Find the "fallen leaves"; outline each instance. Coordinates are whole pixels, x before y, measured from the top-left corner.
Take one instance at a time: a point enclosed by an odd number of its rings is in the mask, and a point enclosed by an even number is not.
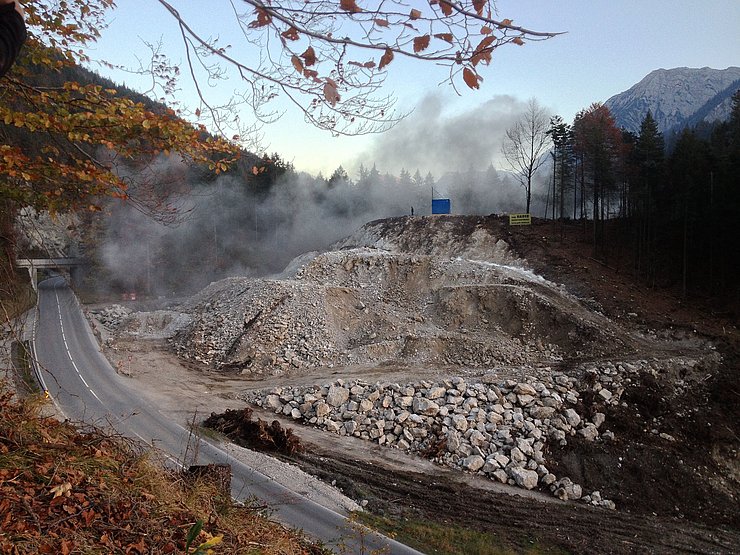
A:
[[[193,546],[201,548],[201,554],[223,547],[223,552],[250,552],[252,545],[281,546],[264,552],[272,553],[284,548],[291,553],[311,554],[320,552],[299,535],[263,519],[256,511],[229,506],[215,511],[213,491],[198,481],[185,490],[180,475],[153,465],[141,451],[122,438],[109,436],[97,431],[82,434],[69,424],[41,417],[30,404],[14,402],[8,394],[0,394],[0,470],[0,553],[25,554],[119,553],[136,554],[185,553],[186,536],[194,521],[201,520],[206,524],[193,539]]]

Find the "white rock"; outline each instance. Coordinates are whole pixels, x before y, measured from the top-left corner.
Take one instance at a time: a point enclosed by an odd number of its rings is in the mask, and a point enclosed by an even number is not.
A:
[[[606,418],[605,414],[598,412],[600,413],[595,413],[592,418],[592,421],[594,425],[598,428],[603,424]]]
[[[537,486],[539,478],[536,471],[515,467],[508,467],[508,474],[512,477],[518,486],[528,489],[532,489]]]
[[[587,441],[593,441],[597,438],[599,434],[597,428],[593,424],[589,424],[576,432]]]
[[[265,399],[264,406],[277,412],[282,411],[283,405],[282,401],[280,399],[279,395],[275,394],[269,394]]]
[[[447,392],[445,388],[441,387],[435,387],[430,389],[426,397],[431,400],[442,398],[446,395]]]
[[[435,416],[439,411],[439,405],[436,403],[427,399],[419,397],[415,397],[413,401],[413,410],[416,414],[420,414],[428,416]]]
[[[468,429],[468,424],[467,420],[464,415],[460,414],[454,414],[451,418],[451,422],[453,427],[459,431],[464,432]]]
[[[350,391],[345,388],[340,386],[332,385],[329,390],[326,396],[326,402],[330,405],[334,407],[338,407],[349,400]]]
[[[581,418],[575,410],[569,407],[564,413],[567,422],[570,426],[575,427],[581,422]]]
[[[485,461],[482,456],[476,454],[470,456],[463,460],[462,467],[472,472],[476,472],[481,469],[485,465]]]

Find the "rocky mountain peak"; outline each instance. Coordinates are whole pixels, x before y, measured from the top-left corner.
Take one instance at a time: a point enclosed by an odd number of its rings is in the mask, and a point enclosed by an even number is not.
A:
[[[679,67],[671,69],[658,69],[651,72],[631,88],[608,99],[605,104],[611,111],[618,125],[630,131],[638,132],[641,122],[648,110],[652,113],[661,132],[665,133],[704,121],[710,122],[729,118],[732,93],[740,87],[740,67],[729,67],[725,69]]]

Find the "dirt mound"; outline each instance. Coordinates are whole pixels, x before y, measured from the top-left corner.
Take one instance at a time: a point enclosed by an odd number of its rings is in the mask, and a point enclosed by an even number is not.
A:
[[[179,355],[215,368],[259,375],[277,375],[325,366],[398,364],[408,366],[435,364],[472,368],[558,363],[565,358],[601,357],[633,352],[638,340],[558,286],[529,271],[500,238],[493,234],[484,217],[432,217],[428,218],[401,218],[372,222],[327,252],[314,256],[295,271],[293,279],[259,280],[233,278],[214,283],[191,300],[187,309],[194,321],[175,338],[174,345]]]

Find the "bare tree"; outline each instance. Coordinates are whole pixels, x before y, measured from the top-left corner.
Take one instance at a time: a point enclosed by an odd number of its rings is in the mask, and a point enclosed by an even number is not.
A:
[[[526,212],[530,213],[532,179],[547,157],[551,141],[549,133],[549,115],[534,98],[529,100],[526,111],[514,125],[506,131],[506,136],[502,148],[502,152],[523,186],[526,190]]]
[[[394,111],[394,98],[381,93],[382,86],[395,58],[404,57],[445,67],[448,75],[442,79],[456,86],[460,77],[469,88],[478,89],[482,80],[480,68],[490,63],[493,51],[504,44],[523,45],[527,42],[551,38],[558,33],[533,31],[513,24],[511,19],[498,17],[494,0],[431,0],[418,7],[403,0],[376,1],[350,0],[227,0],[242,33],[241,44],[223,45],[201,28],[205,21],[187,22],[169,0],[156,0],[175,18],[182,36],[189,75],[197,88],[201,103],[196,115],[210,120],[210,125],[224,132],[233,125],[233,114],[237,103],[249,106],[260,121],[270,121],[280,116],[269,102],[280,96],[286,98],[303,113],[306,121],[335,134],[362,134],[383,131],[403,117]],[[244,85],[234,104],[214,106],[205,95],[201,83],[215,81],[235,72]],[[160,73],[160,80],[174,90],[171,79],[177,74],[162,56],[149,70]],[[225,9],[212,4],[208,10]]]

